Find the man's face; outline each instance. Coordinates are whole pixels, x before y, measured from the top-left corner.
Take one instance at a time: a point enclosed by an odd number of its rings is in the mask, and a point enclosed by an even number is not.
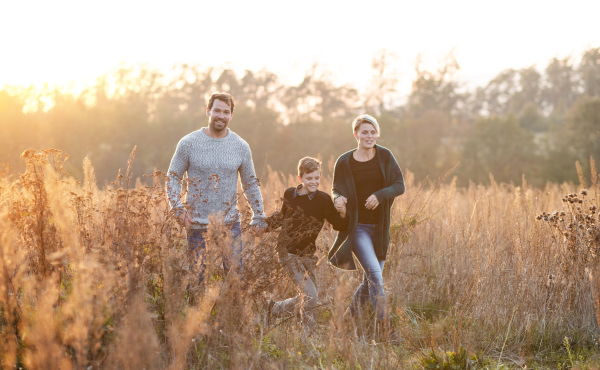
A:
[[[221,100],[215,99],[212,107],[209,111],[208,107],[206,115],[209,119],[209,125],[210,129],[216,132],[221,132],[227,128],[229,122],[232,118],[233,114],[231,110],[231,107]]]

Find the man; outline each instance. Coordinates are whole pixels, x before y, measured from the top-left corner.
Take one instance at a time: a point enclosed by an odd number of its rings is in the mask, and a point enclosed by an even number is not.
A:
[[[167,183],[167,193],[173,211],[187,231],[188,249],[195,252],[196,263],[200,262],[199,282],[203,280],[206,229],[209,222],[208,215],[216,213],[224,214],[224,221],[233,233],[232,256],[223,256],[223,266],[226,274],[230,269],[230,262],[238,262],[240,270],[242,265],[241,257],[242,245],[240,225],[240,214],[237,207],[237,194],[238,172],[241,181],[244,194],[252,208],[253,214],[251,225],[257,231],[265,227],[262,197],[256,177],[249,144],[227,127],[233,116],[234,108],[234,101],[232,96],[226,93],[214,93],[210,97],[206,111],[209,125],[187,135],[179,142],[169,168]],[[188,189],[186,196],[187,211],[180,199],[182,178],[187,171]]]

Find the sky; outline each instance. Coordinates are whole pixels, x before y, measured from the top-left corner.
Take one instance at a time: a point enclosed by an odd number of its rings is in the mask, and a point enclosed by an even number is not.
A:
[[[540,1],[536,0],[476,1],[465,0],[441,1],[372,0],[368,1],[272,1],[268,0],[188,1],[54,1],[0,0],[0,85],[56,84],[76,90],[93,83],[95,79],[122,63],[147,63],[167,72],[177,61],[205,66],[229,66],[241,75],[245,69],[258,70],[265,68],[277,73],[285,83],[299,83],[304,72],[315,63],[330,72],[335,82],[352,84],[360,89],[366,87],[372,75],[371,60],[378,50],[385,49],[397,56],[394,66],[400,74],[399,90],[408,94],[417,56],[422,53],[426,66],[431,68],[453,49],[461,69],[459,79],[471,86],[483,85],[503,69],[528,67],[535,64],[541,71],[552,57],[573,55],[577,60],[585,48],[600,47],[600,1]]]

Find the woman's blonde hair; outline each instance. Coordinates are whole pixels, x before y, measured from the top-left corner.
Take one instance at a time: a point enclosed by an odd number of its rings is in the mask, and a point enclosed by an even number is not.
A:
[[[373,125],[373,126],[377,132],[377,135],[379,138],[380,134],[380,129],[379,125],[377,121],[374,117],[364,114],[366,115],[361,115],[357,117],[356,118],[353,122],[352,124],[353,132],[356,132],[358,128],[359,128],[361,124],[366,123]]]

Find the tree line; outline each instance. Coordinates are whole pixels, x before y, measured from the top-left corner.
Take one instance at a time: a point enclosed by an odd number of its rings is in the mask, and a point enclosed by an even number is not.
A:
[[[208,96],[215,91],[229,92],[237,101],[230,128],[244,138],[251,146],[258,175],[264,177],[268,167],[285,174],[294,173],[299,157],[320,156],[326,164],[356,144],[351,132],[351,120],[360,113],[374,114],[380,122],[382,135],[378,142],[392,150],[402,167],[411,170],[419,181],[427,176],[437,178],[459,163],[454,173],[460,185],[489,182],[489,173],[499,182],[520,182],[524,174],[529,183],[540,186],[548,182],[577,181],[576,160],[586,169],[591,157],[600,159],[600,51],[599,47],[588,49],[578,57],[552,58],[543,69],[536,66],[502,71],[485,86],[470,89],[457,77],[460,66],[451,53],[434,69],[427,69],[417,60],[411,91],[407,99],[398,99],[397,80],[393,55],[383,49],[373,57],[373,80],[363,92],[348,84],[334,84],[331,74],[314,65],[297,85],[285,84],[269,70],[247,71],[240,77],[230,68],[208,68],[182,63],[166,73],[144,64],[121,67],[98,78],[95,84],[76,94],[49,86],[43,88],[4,86],[0,91],[0,163],[7,163],[17,172],[25,166],[19,155],[28,148],[57,148],[71,155],[67,169],[76,178],[82,176],[81,164],[86,155],[92,161],[99,182],[111,181],[124,166],[133,147],[137,146],[134,174],[152,173],[155,169],[166,171],[177,143],[184,135],[206,125],[205,109]]]

